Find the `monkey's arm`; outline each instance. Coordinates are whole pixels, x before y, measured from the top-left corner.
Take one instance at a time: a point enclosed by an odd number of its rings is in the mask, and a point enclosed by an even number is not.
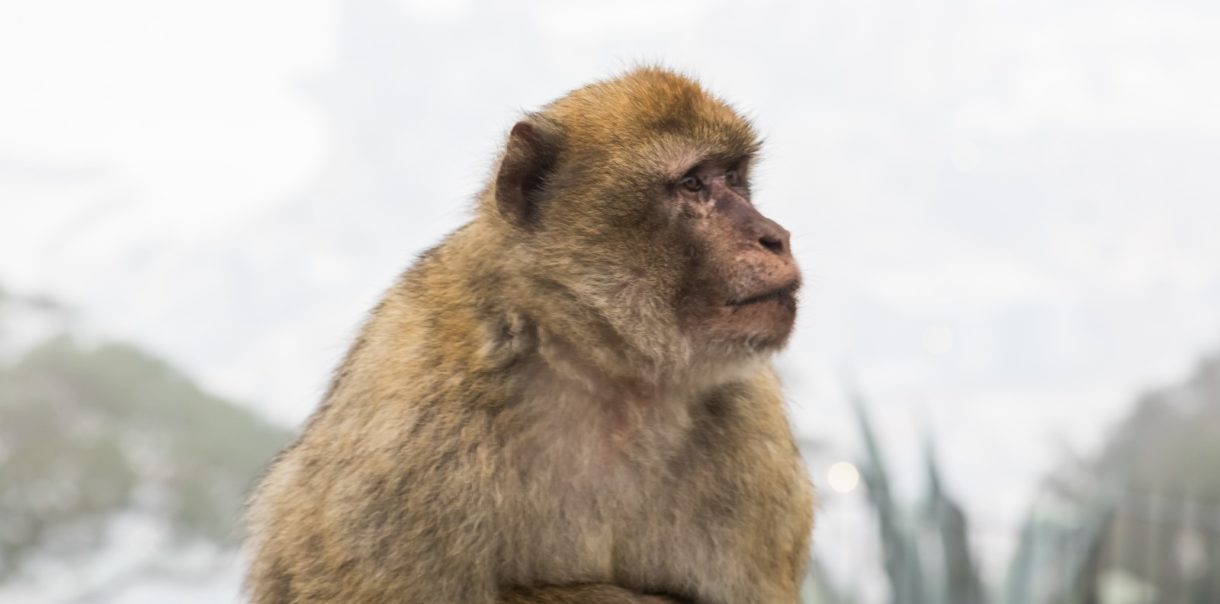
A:
[[[584,584],[567,586],[550,586],[530,588],[517,588],[500,596],[498,604],[681,604],[685,601],[663,596],[640,594],[611,584]]]

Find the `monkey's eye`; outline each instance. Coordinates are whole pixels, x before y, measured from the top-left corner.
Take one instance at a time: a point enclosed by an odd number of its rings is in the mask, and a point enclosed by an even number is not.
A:
[[[737,187],[743,183],[739,172],[734,169],[730,169],[725,172],[725,181],[728,186]]]
[[[685,190],[692,192],[699,192],[703,187],[702,183],[696,176],[690,175],[686,175],[679,183]]]

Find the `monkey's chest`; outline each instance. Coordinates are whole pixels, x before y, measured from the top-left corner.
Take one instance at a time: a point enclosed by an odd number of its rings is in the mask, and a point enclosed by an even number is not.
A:
[[[784,432],[744,434],[733,426],[708,420],[696,426],[685,421],[653,422],[653,432],[641,432],[633,450],[606,447],[605,431],[592,429],[585,433],[547,429],[539,432],[552,436],[539,447],[514,449],[498,476],[497,575],[503,585],[611,583],[639,591],[685,595],[703,602],[784,602],[774,586],[759,585],[758,577],[789,571],[760,568],[788,555],[800,557],[807,539],[810,497],[802,466]]]
[[[501,559],[506,582],[527,585],[553,583],[612,581],[617,566],[621,565],[622,545],[632,524],[651,524],[653,520],[643,504],[653,481],[612,463],[574,453],[532,463],[529,471],[510,478],[515,484],[504,491],[518,495],[503,502],[501,518]]]
[[[673,474],[660,465],[633,464],[628,461],[568,452],[566,457],[552,459],[545,468],[536,468],[534,473],[521,478],[521,499],[506,503],[500,546],[503,582],[524,585],[606,582],[646,590],[664,591],[677,589],[693,580],[685,561],[697,562],[701,552],[715,552],[716,531],[698,510],[691,507],[683,485],[675,483]]]

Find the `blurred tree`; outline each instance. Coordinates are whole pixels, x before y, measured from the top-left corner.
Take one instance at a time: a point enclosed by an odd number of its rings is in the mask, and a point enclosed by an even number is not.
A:
[[[1155,587],[1157,601],[1191,603],[1220,602],[1220,354],[1203,359],[1185,383],[1152,391],[1139,398],[1129,416],[1119,424],[1105,443],[1095,461],[1095,471],[1112,484],[1120,485],[1120,497],[1115,523],[1110,533],[1106,563]]]
[[[128,345],[112,344],[86,347],[66,336],[58,336],[30,350],[13,366],[0,369],[0,579],[17,573],[25,563],[40,555],[63,561],[91,553],[103,544],[108,526],[123,514],[135,513],[162,521],[176,541],[201,540],[222,547],[234,546],[241,537],[237,521],[245,494],[264,465],[290,436],[234,404],[203,392],[184,375],[152,356]]]
[[[1122,477],[1131,488],[1139,490],[1168,489],[1199,498],[1220,501],[1220,474],[1216,465],[1220,462],[1220,353],[1200,362],[1192,376],[1183,384],[1150,392],[1139,399],[1130,415],[1122,422],[1104,446],[1097,465],[1107,473]]]

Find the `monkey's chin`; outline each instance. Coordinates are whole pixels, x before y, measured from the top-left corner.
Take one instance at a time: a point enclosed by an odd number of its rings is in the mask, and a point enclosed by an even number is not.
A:
[[[776,330],[756,333],[751,335],[744,339],[744,347],[752,353],[758,355],[769,355],[779,351],[785,347],[792,329],[788,329],[782,331]]]
[[[717,317],[700,328],[692,330],[693,337],[703,344],[696,347],[702,349],[706,358],[714,363],[746,362],[768,357],[781,349],[787,344],[795,322],[795,304],[788,304],[781,301],[766,301],[744,306],[725,307]]]

